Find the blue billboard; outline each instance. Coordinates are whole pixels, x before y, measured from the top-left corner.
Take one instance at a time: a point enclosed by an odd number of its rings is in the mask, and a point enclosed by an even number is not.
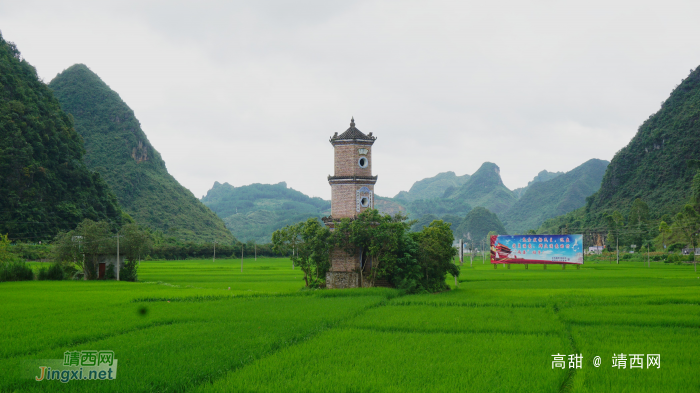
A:
[[[491,237],[491,263],[539,264],[583,264],[583,235],[500,235]]]

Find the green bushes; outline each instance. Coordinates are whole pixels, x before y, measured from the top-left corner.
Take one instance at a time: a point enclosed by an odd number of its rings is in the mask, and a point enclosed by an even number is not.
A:
[[[38,270],[37,275],[37,280],[53,280],[57,281],[59,280],[63,280],[65,276],[63,268],[60,263],[54,263],[49,267],[43,267]]]
[[[138,266],[138,261],[132,260],[127,260],[124,265],[120,272],[120,281],[130,281],[135,282],[138,278],[137,270]]]
[[[22,261],[13,261],[0,264],[0,282],[9,281],[22,281],[33,280],[34,277],[32,269],[28,267],[26,263]]]

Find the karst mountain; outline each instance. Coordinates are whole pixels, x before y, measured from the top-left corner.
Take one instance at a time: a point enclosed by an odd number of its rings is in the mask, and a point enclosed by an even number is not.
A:
[[[77,63],[56,76],[49,84],[64,111],[72,115],[77,133],[84,139],[86,153],[82,159],[88,168],[100,173],[115,193],[123,209],[138,223],[183,241],[209,242],[214,241],[232,243],[234,238],[221,219],[169,174],[161,156],[149,141],[133,111],[113,90],[85,65]]]

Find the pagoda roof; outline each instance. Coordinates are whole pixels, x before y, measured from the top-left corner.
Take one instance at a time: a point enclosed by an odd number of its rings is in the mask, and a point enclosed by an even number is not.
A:
[[[331,143],[335,141],[344,140],[362,140],[373,141],[377,138],[373,136],[371,132],[367,135],[362,132],[357,128],[355,126],[354,118],[355,117],[351,118],[350,127],[346,131],[339,135],[336,132],[330,139]]]

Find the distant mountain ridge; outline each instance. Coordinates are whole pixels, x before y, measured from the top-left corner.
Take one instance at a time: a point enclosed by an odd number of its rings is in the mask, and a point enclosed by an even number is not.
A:
[[[462,201],[467,203],[473,207],[480,206],[484,207],[497,214],[507,211],[517,200],[513,192],[504,185],[500,176],[500,169],[495,163],[485,162],[463,185],[451,192],[444,195],[443,198]]]
[[[470,178],[470,175],[456,176],[455,172],[450,171],[439,173],[435,177],[425,178],[414,183],[408,192],[404,191],[399,192],[394,198],[395,199],[408,202],[416,200],[441,198],[449,188],[458,188]]]
[[[272,232],[285,226],[313,217],[319,217],[330,214],[330,202],[317,197],[310,197],[300,192],[287,187],[285,182],[274,184],[261,184],[257,183],[245,186],[235,187],[227,183],[215,182],[213,186],[202,199],[203,203],[209,207],[220,217],[235,236],[242,241],[254,241],[258,243],[265,243],[270,242]]]
[[[555,176],[550,180],[538,182],[531,182],[524,194],[509,210],[501,215],[504,226],[510,233],[523,233],[531,228],[535,230],[546,220],[573,211],[585,205],[586,198],[596,192],[600,187],[601,181],[609,162],[604,160],[592,159],[564,174]]]
[[[222,221],[187,189],[169,174],[162,158],[148,140],[131,108],[93,72],[84,64],[75,64],[56,76],[49,84],[64,111],[71,114],[75,120],[76,131],[84,138],[86,151],[84,161],[88,167],[100,173],[115,193],[122,207],[138,224],[147,226],[183,241],[216,241],[230,243],[236,241]]]
[[[520,198],[525,192],[529,187],[536,183],[540,182],[544,182],[552,179],[560,175],[564,174],[564,172],[550,172],[546,170],[542,170],[544,171],[539,172],[537,176],[534,177],[532,181],[528,182],[527,186],[519,188],[513,190],[514,195],[515,193],[516,198]]]

